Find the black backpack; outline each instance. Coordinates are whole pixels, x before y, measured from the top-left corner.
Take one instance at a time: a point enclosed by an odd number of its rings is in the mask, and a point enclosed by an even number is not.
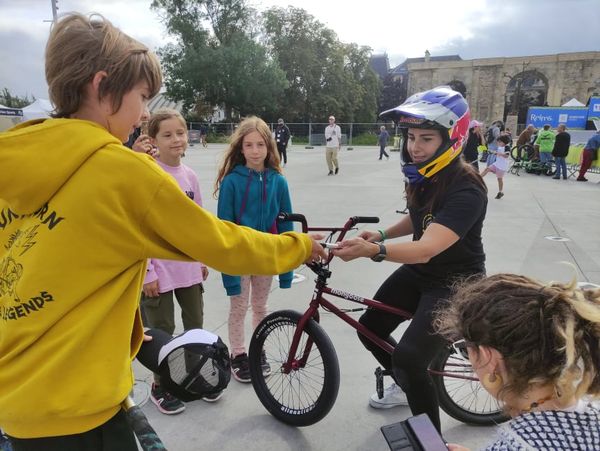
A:
[[[487,130],[486,135],[486,143],[489,144],[493,143],[496,139],[494,135],[494,127],[491,127]]]

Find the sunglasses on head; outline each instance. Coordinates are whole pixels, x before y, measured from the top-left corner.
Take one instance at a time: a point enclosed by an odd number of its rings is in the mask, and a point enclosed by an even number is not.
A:
[[[464,339],[462,339],[452,343],[452,347],[457,354],[465,358],[466,359],[468,359],[468,347],[472,347],[476,346],[472,343]]]

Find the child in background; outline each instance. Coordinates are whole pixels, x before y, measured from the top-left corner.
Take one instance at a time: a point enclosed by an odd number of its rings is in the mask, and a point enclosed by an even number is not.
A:
[[[508,158],[510,154],[510,138],[506,135],[501,135],[496,139],[497,146],[497,150],[489,152],[496,156],[495,161],[482,172],[480,176],[484,177],[487,173],[491,172],[495,173],[497,178],[499,191],[495,198],[496,199],[500,199],[504,196],[503,189],[503,177],[507,170],[509,162]]]
[[[143,287],[142,305],[146,318],[148,327],[160,329],[172,335],[175,329],[173,293],[181,308],[181,314],[184,330],[203,328],[203,282],[208,276],[208,268],[200,262],[183,262],[171,260],[150,259],[148,265]],[[148,134],[152,143],[158,150],[157,164],[173,177],[186,195],[198,205],[202,207],[202,202],[197,175],[192,169],[180,162],[188,143],[186,122],[176,110],[161,110],[153,115],[148,126]],[[159,375],[155,374],[151,394],[151,400],[162,414],[177,414],[186,409],[184,403],[161,388]],[[203,398],[210,402],[218,400],[222,393]]]
[[[218,194],[218,217],[259,231],[277,234],[293,230],[292,222],[277,223],[276,219],[279,213],[292,211],[287,182],[281,174],[280,162],[276,145],[268,126],[264,121],[256,117],[249,117],[240,123],[234,134],[217,177],[214,194]],[[267,301],[272,281],[272,276],[246,275],[242,277],[222,274],[223,283],[231,302],[228,324],[230,347],[232,354],[232,376],[240,382],[250,382],[249,364],[244,341],[244,324],[250,298],[252,309],[252,324],[253,330],[266,315],[267,309]],[[279,288],[290,288],[293,275],[291,271],[279,276]],[[270,367],[263,354],[263,374],[270,374]]]

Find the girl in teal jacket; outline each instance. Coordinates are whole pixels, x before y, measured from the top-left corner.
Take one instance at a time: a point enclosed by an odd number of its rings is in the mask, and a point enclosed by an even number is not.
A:
[[[249,117],[240,124],[234,134],[217,177],[215,195],[218,191],[218,217],[259,231],[277,234],[294,230],[291,222],[277,223],[277,216],[282,212],[292,212],[291,203],[287,182],[281,173],[280,162],[275,144],[268,126],[264,121],[256,117]],[[252,324],[253,330],[267,314],[267,301],[272,281],[272,276],[246,275],[242,276],[222,274],[223,283],[231,302],[228,324],[230,347],[232,354],[232,374],[239,382],[250,382],[250,375],[246,350],[244,343],[244,324],[249,301],[252,307]],[[279,275],[279,288],[290,288],[294,272]],[[270,367],[263,357],[263,374],[270,374]]]

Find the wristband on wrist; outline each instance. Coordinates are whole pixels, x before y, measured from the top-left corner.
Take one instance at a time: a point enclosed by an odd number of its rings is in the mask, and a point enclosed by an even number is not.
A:
[[[387,234],[386,236],[385,230],[381,230],[381,229],[377,231],[380,233],[381,237],[381,241],[385,241],[387,238]]]

